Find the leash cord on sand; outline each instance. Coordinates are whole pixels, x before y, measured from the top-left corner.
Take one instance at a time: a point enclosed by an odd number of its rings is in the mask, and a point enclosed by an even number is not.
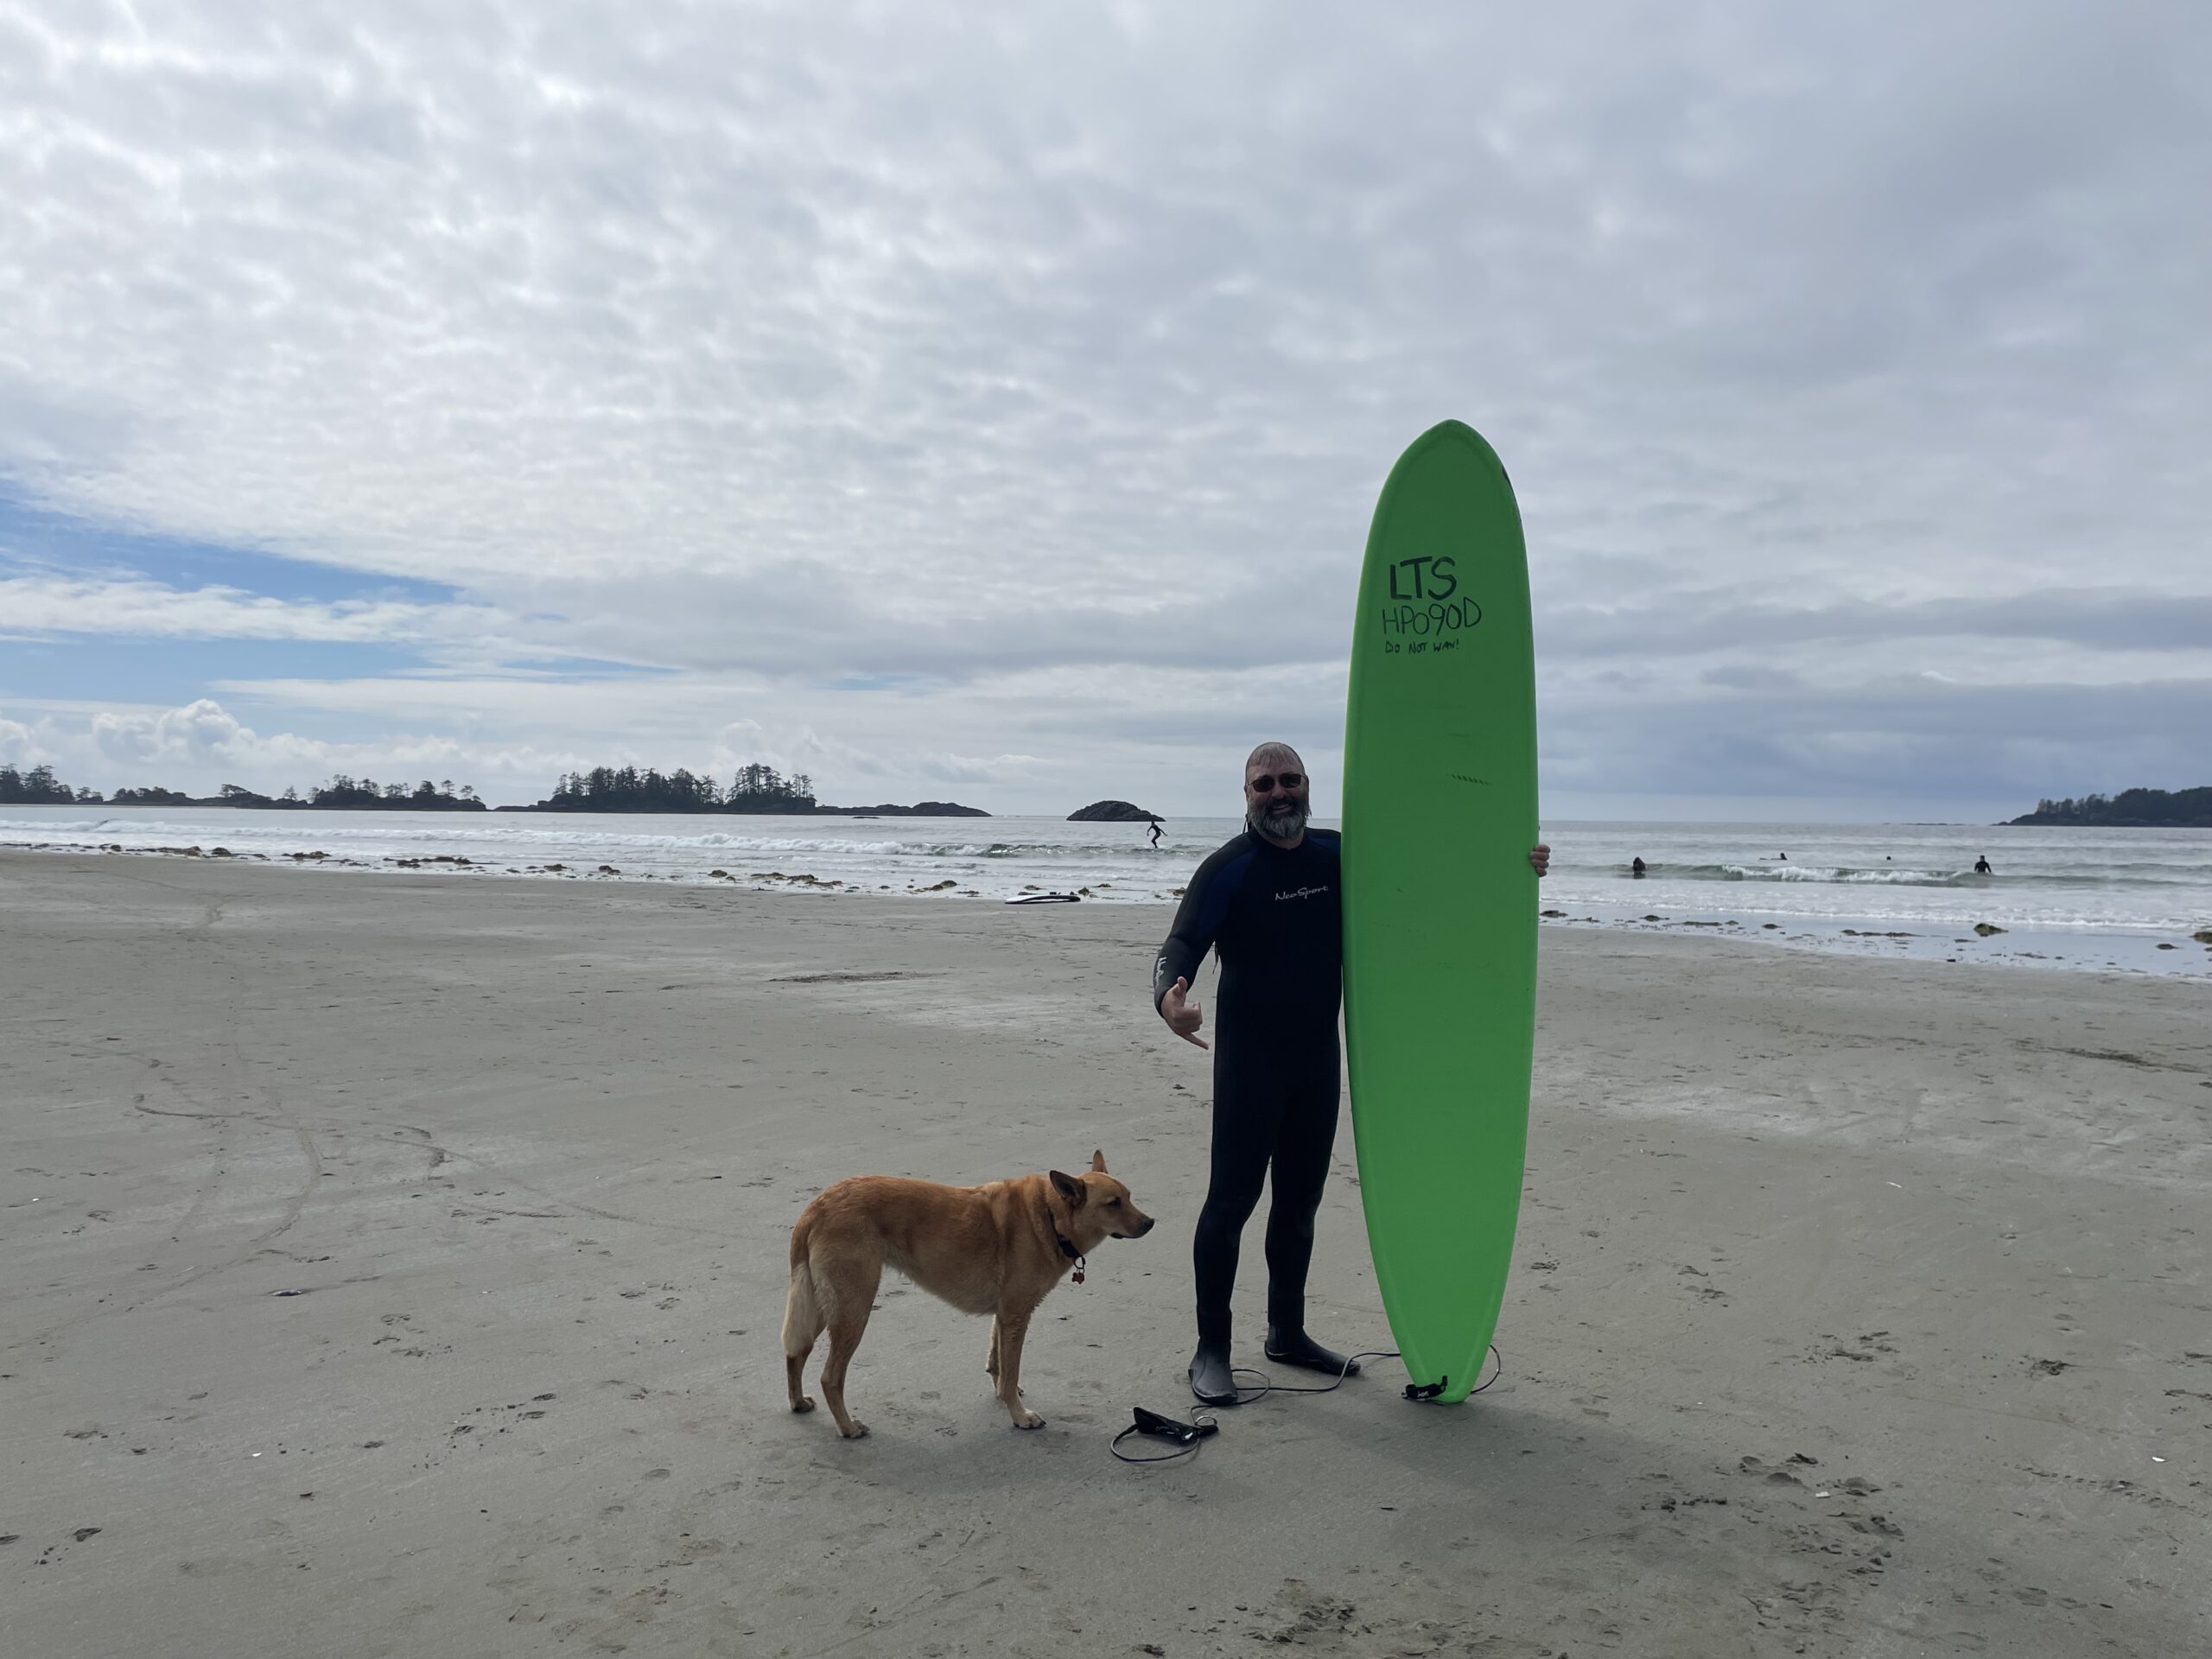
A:
[[[1219,1431],[1218,1420],[1207,1412],[1195,1412],[1189,1423],[1144,1414],[1160,1427],[1148,1430],[1140,1422],[1123,1428],[1113,1436],[1109,1449],[1118,1460],[1132,1464],[1154,1464],[1194,1456],[1203,1440]],[[1273,1393],[1319,1394],[1334,1391],[1341,1387],[1354,1363],[1364,1358],[1400,1357],[1399,1351],[1365,1351],[1348,1357],[1344,1369],[1332,1382],[1320,1386],[1275,1384],[1266,1372],[1249,1367],[1232,1367],[1232,1373],[1255,1376],[1262,1380],[1255,1388],[1238,1389],[1237,1404],[1251,1403]],[[1151,1433],[1181,1441],[1176,1449],[1151,1456],[1133,1456],[1120,1450],[1123,1440],[1141,1433]],[[1469,1390],[1469,1397],[1484,1391],[1496,1382],[1503,1370],[1502,1357],[1494,1344],[1489,1348],[1489,1357],[1495,1363],[1487,1380]]]

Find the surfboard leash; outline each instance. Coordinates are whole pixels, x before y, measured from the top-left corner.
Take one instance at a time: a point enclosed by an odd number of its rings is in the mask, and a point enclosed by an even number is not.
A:
[[[1188,1422],[1163,1415],[1140,1406],[1133,1408],[1134,1421],[1112,1436],[1109,1449],[1118,1460],[1134,1464],[1163,1463],[1194,1455],[1203,1441],[1220,1432],[1219,1421],[1210,1413],[1195,1411]],[[1342,1386],[1355,1363],[1365,1358],[1402,1357],[1398,1351],[1363,1351],[1348,1357],[1344,1370],[1330,1383],[1317,1386],[1275,1384],[1267,1372],[1250,1367],[1232,1367],[1232,1373],[1259,1376],[1260,1384],[1249,1391],[1239,1386],[1237,1404],[1251,1403],[1272,1393],[1318,1394],[1334,1391]],[[1140,1434],[1172,1442],[1174,1448],[1152,1456],[1135,1456],[1121,1450],[1123,1441]],[[1429,1385],[1407,1384],[1402,1395],[1408,1401],[1424,1402],[1437,1398],[1449,1382],[1446,1377]],[[1503,1371],[1502,1356],[1493,1343],[1487,1356],[1495,1363],[1488,1378],[1469,1390],[1469,1398],[1495,1384]]]
[[[1218,1432],[1218,1421],[1207,1413],[1194,1413],[1192,1421],[1185,1422],[1154,1413],[1141,1406],[1134,1408],[1134,1423],[1118,1432],[1109,1443],[1109,1450],[1119,1461],[1139,1464],[1160,1463],[1193,1455],[1203,1440]],[[1173,1442],[1178,1448],[1152,1456],[1133,1456],[1120,1450],[1122,1442],[1134,1434],[1142,1434]]]
[[[1429,1384],[1408,1383],[1403,1391],[1403,1397],[1409,1402],[1422,1402],[1434,1400],[1443,1393],[1448,1385],[1449,1378],[1446,1376]],[[1484,1391],[1495,1382],[1502,1374],[1502,1357],[1493,1343],[1490,1347],[1488,1357],[1496,1363],[1489,1377],[1468,1390],[1468,1398]]]
[[[1248,1391],[1241,1385],[1238,1390],[1238,1404],[1252,1403],[1273,1393],[1317,1394],[1334,1391],[1341,1387],[1359,1360],[1373,1357],[1401,1357],[1399,1351],[1364,1351],[1348,1357],[1344,1369],[1334,1380],[1325,1385],[1275,1384],[1267,1372],[1253,1367],[1231,1367],[1232,1376],[1238,1374],[1255,1376],[1261,1379],[1260,1384]]]

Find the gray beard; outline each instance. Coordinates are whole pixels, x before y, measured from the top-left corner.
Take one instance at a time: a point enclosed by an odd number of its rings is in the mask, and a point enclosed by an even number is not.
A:
[[[1286,811],[1271,813],[1264,810],[1248,816],[1248,822],[1261,833],[1279,841],[1293,841],[1300,836],[1309,820],[1310,814],[1301,801]]]

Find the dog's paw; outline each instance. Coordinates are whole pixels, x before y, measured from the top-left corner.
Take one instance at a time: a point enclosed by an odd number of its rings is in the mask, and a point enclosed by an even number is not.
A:
[[[866,1437],[869,1432],[866,1425],[855,1419],[849,1424],[839,1431],[845,1439],[855,1440]]]
[[[1031,1430],[1040,1428],[1046,1425],[1046,1420],[1041,1415],[1025,1408],[1013,1415],[1013,1426],[1018,1429]]]
[[[796,1414],[803,1414],[813,1411],[816,1406],[816,1401],[810,1396],[800,1395],[791,1402],[791,1410]]]

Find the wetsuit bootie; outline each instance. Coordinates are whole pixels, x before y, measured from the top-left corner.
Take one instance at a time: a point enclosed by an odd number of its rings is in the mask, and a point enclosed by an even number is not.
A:
[[[1202,1343],[1195,1352],[1187,1371],[1192,1393],[1203,1403],[1217,1406],[1234,1406],[1240,1402],[1225,1343],[1218,1346]]]
[[[1360,1369],[1357,1360],[1323,1346],[1301,1331],[1286,1331],[1272,1326],[1268,1328],[1263,1351],[1269,1361],[1341,1376],[1357,1374]]]

